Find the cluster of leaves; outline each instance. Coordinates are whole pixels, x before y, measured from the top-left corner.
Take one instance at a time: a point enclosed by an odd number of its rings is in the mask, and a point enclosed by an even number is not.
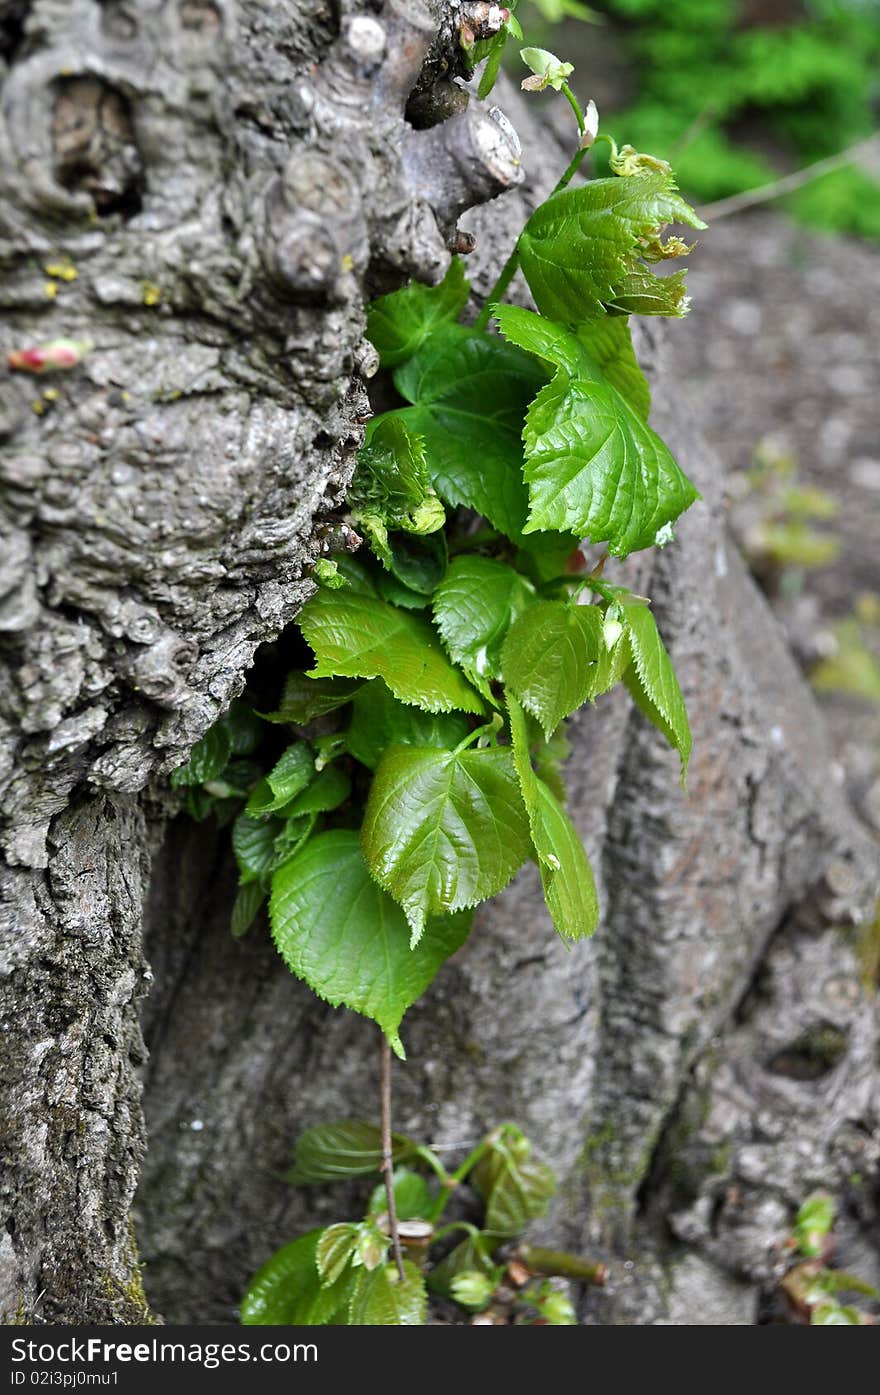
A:
[[[834,561],[839,551],[839,540],[829,525],[839,512],[839,504],[829,493],[800,479],[797,459],[789,453],[778,451],[770,441],[761,441],[756,448],[754,466],[733,479],[732,486],[735,502],[731,521],[751,567],[763,584],[791,593],[797,589],[804,571],[825,566]]]
[[[839,1295],[849,1293],[880,1301],[880,1291],[857,1275],[828,1267],[826,1262],[833,1248],[835,1211],[833,1198],[828,1193],[818,1192],[807,1199],[798,1212],[788,1246],[800,1257],[783,1277],[780,1286],[790,1306],[797,1317],[814,1325],[873,1325],[877,1319],[857,1308],[841,1302]]]
[[[675,160],[682,187],[696,200],[713,200],[773,181],[779,170],[739,138],[743,123],[758,116],[764,129],[791,151],[793,164],[801,165],[832,155],[870,134],[876,127],[877,66],[880,59],[880,3],[876,0],[808,0],[786,24],[757,16],[745,0],[680,0],[673,6],[662,0],[596,0],[595,8],[614,26],[616,46],[629,56],[638,88],[634,103],[612,117],[611,126],[625,128],[630,139]],[[880,238],[880,184],[857,165],[831,172],[786,198],[786,205],[797,219],[824,230]]]
[[[811,672],[810,681],[816,690],[823,693],[841,693],[873,703],[880,703],[880,596],[875,592],[861,592],[856,596],[853,612],[837,623],[826,637],[828,644],[827,652]]]
[[[560,771],[566,718],[620,682],[687,763],[691,735],[679,686],[646,599],[583,571],[579,539],[602,544],[616,558],[663,541],[697,494],[647,420],[649,395],[628,335],[628,313],[682,314],[685,304],[682,275],[655,277],[648,263],[684,249],[678,239],[660,240],[668,222],[698,224],[663,166],[633,154],[622,175],[557,192],[528,219],[518,251],[539,312],[497,307],[498,336],[458,323],[470,289],[458,260],[439,287],[410,286],[372,304],[367,328],[403,404],[371,421],[350,496],[351,519],[362,529],[371,552],[324,563],[321,586],[299,614],[298,626],[316,661],[310,669],[289,674],[278,708],[265,719],[291,728],[294,739],[248,789],[231,834],[241,879],[233,930],[244,931],[268,892],[272,933],[287,966],[331,1004],[348,1006],[378,1022],[401,1057],[400,1018],[468,934],[471,908],[500,892],[529,857],[537,861],[553,923],[571,941],[592,934],[598,913],[593,875],[565,805]],[[235,762],[247,753],[228,718],[204,738],[174,782],[189,785],[195,802],[242,794],[245,781]]]
[[[399,1134],[392,1135],[394,1197],[403,1252],[403,1276],[390,1260],[391,1242],[384,1183],[371,1192],[363,1221],[338,1223],[311,1231],[275,1252],[252,1279],[242,1301],[241,1320],[245,1325],[422,1325],[425,1320],[429,1292],[457,1303],[470,1312],[481,1312],[503,1300],[519,1320],[571,1324],[574,1316],[566,1296],[526,1271],[517,1277],[515,1296],[506,1292],[508,1264],[497,1252],[519,1238],[531,1220],[543,1215],[556,1186],[551,1169],[533,1157],[530,1142],[515,1125],[496,1127],[452,1174],[431,1149]],[[324,1184],[379,1174],[382,1158],[379,1129],[365,1122],[345,1121],[311,1128],[299,1140],[289,1181],[299,1184]],[[464,1183],[479,1200],[484,1216],[481,1228],[464,1220],[438,1225],[449,1200]],[[442,1243],[458,1232],[465,1236],[451,1248]]]

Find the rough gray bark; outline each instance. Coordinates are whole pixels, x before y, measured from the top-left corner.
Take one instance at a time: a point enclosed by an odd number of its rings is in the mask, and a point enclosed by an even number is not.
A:
[[[367,1112],[376,1077],[371,1024],[324,1007],[288,975],[263,935],[232,943],[226,929],[234,879],[222,835],[178,820],[149,868],[169,806],[162,779],[240,688],[256,648],[294,617],[323,537],[315,522],[347,482],[374,357],[362,338],[364,289],[442,274],[455,217],[519,175],[499,126],[442,80],[452,7],[438,5],[433,23],[412,4],[343,5],[334,20],[316,3],[35,3],[0,10],[15,16],[3,97],[4,346],[71,336],[96,346],[39,417],[29,409],[44,381],[14,377],[2,383],[7,576],[0,704],[10,933],[5,988],[4,1121],[12,1136],[3,1199],[9,1222],[0,1246],[0,1309],[45,1321],[128,1321],[144,1312],[129,1213],[143,1157],[137,1005],[146,992],[148,1146],[135,1211],[149,1299],[168,1320],[230,1321],[245,1280],[276,1245],[318,1219],[339,1217],[339,1196],[295,1193],[280,1180],[296,1132],[317,1120]],[[397,1072],[397,1124],[453,1147],[506,1116],[526,1126],[566,1181],[546,1234],[610,1255],[616,1281],[590,1311],[602,1321],[680,1321],[695,1287],[706,1320],[751,1321],[791,1207],[818,1181],[839,1188],[862,1141],[861,1175],[872,1176],[868,1079],[876,1027],[847,955],[821,926],[856,916],[864,905],[871,851],[827,779],[822,734],[805,690],[717,518],[717,471],[693,438],[679,395],[656,366],[656,423],[705,493],[667,554],[631,565],[632,580],[653,596],[689,700],[697,748],[687,801],[677,789],[673,759],[614,696],[578,721],[571,801],[603,883],[604,924],[595,943],[568,954],[552,932],[529,871],[492,907],[407,1028],[410,1065]],[[820,1015],[845,1039],[838,1063],[818,1084],[767,1071]],[[479,286],[506,251],[524,210],[514,194],[476,218]],[[44,269],[64,253],[80,272],[47,300]],[[816,922],[779,929],[814,886]],[[525,143],[534,168],[549,167],[537,134]],[[437,29],[416,102],[403,107]],[[803,992],[785,965],[794,944]],[[145,281],[163,294],[145,306]]]

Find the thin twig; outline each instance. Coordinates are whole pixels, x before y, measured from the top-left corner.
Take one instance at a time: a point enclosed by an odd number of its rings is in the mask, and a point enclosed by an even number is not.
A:
[[[391,1055],[389,1042],[382,1032],[380,1053],[380,1092],[382,1171],[384,1176],[392,1251],[401,1282],[405,1282],[406,1276],[404,1271],[394,1192],[391,1120]]]
[[[707,206],[700,210],[701,217],[707,222],[713,223],[751,207],[789,193],[828,173],[852,163],[880,141],[880,133],[875,133],[834,156],[828,157],[782,177],[764,186],[725,198]]]

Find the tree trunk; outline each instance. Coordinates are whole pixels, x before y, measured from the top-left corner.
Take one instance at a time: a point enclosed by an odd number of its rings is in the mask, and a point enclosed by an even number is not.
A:
[[[5,62],[0,149],[3,348],[67,339],[92,346],[72,372],[44,379],[12,373],[0,385],[4,553],[0,574],[0,774],[4,796],[3,1124],[6,1131],[0,1305],[8,1320],[77,1323],[142,1321],[149,1303],[169,1321],[231,1321],[245,1281],[273,1247],[321,1219],[341,1218],[339,1193],[297,1193],[281,1180],[296,1132],[323,1119],[376,1114],[375,1029],[360,1018],[329,1010],[288,974],[262,930],[234,943],[226,930],[235,881],[224,834],[177,817],[165,777],[241,689],[256,650],[294,618],[353,466],[375,354],[362,336],[364,298],[409,276],[438,280],[459,213],[522,177],[505,130],[447,80],[456,63],[453,7],[391,0],[382,7],[308,0],[0,0]],[[643,335],[659,429],[704,493],[667,553],[629,562],[625,579],[652,595],[688,699],[696,746],[687,798],[678,789],[673,760],[625,701],[612,697],[577,719],[571,802],[602,884],[603,921],[596,940],[569,953],[552,932],[531,870],[481,915],[471,939],[405,1023],[409,1063],[396,1071],[396,1125],[453,1148],[508,1116],[526,1128],[564,1181],[545,1236],[610,1257],[615,1283],[587,1312],[602,1322],[755,1321],[792,1208],[816,1185],[849,1186],[854,1246],[876,1221],[868,1194],[878,1163],[869,1092],[877,1026],[848,939],[826,927],[857,919],[867,902],[872,850],[829,780],[820,721],[766,609],[722,530],[717,466],[703,454],[656,335]],[[464,219],[477,233],[474,280],[483,291],[545,180]],[[554,145],[507,96],[532,169],[557,167]],[[805,1076],[810,1032],[832,1028],[840,1049],[819,1075]]]

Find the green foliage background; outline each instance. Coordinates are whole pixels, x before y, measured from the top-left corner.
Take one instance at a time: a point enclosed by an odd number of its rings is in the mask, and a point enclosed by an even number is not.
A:
[[[635,91],[627,109],[602,111],[603,129],[674,162],[683,193],[700,204],[771,182],[783,168],[798,168],[845,149],[877,129],[880,94],[880,0],[675,0],[596,0],[591,7],[626,53]],[[846,232],[880,240],[880,183],[857,164],[826,174],[785,199],[784,206],[799,220],[823,231]],[[548,7],[544,4],[525,7],[518,13],[531,36],[543,24],[541,40],[570,56],[568,39],[547,26]],[[577,66],[582,88],[588,77],[590,39],[597,29],[579,28],[576,44],[588,54]],[[773,149],[772,161],[760,148]]]

